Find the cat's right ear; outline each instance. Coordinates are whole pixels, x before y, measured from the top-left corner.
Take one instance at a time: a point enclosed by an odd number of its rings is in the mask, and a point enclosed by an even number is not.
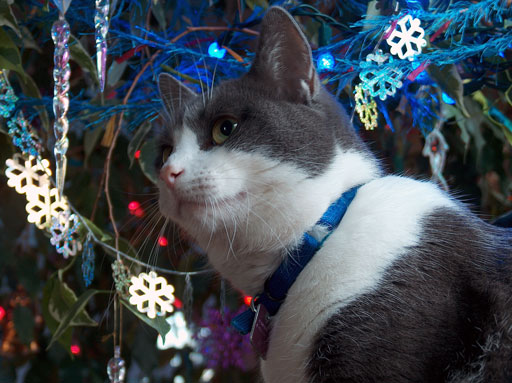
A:
[[[258,82],[262,82],[267,88],[276,90],[279,95],[290,101],[308,103],[320,92],[320,82],[314,66],[310,45],[294,18],[283,8],[275,6],[268,10],[262,21],[258,46],[253,64],[248,75],[256,78]]]
[[[180,81],[174,77],[166,73],[161,73],[158,78],[158,86],[161,99],[166,111],[170,116],[174,116],[176,111],[181,109],[189,101],[196,96],[194,92],[187,87]]]

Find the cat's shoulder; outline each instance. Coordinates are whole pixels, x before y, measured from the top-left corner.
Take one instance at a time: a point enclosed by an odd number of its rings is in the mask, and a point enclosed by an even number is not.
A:
[[[353,209],[363,209],[371,210],[376,214],[384,214],[390,216],[397,214],[422,214],[427,213],[432,210],[444,207],[457,210],[464,209],[462,204],[443,190],[436,184],[430,181],[413,179],[409,177],[394,175],[387,175],[373,180],[361,186],[353,203]]]

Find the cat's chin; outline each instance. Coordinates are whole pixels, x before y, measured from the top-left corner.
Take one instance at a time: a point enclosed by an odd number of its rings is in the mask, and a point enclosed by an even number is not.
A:
[[[204,225],[205,221],[210,221],[214,225],[216,220],[222,220],[226,222],[239,218],[237,212],[241,212],[241,207],[246,206],[247,192],[239,192],[236,195],[220,199],[214,198],[210,198],[202,200],[193,200],[174,196],[171,198],[167,197],[161,198],[159,204],[161,213],[166,217],[179,223],[195,223],[199,222]],[[237,215],[235,218],[233,214]]]

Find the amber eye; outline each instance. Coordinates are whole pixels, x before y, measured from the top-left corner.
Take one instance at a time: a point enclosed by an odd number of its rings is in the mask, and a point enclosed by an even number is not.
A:
[[[162,164],[164,164],[166,162],[172,151],[172,148],[170,147],[165,147],[162,153]]]
[[[213,125],[212,132],[212,138],[215,144],[219,145],[223,144],[238,126],[238,122],[234,117],[224,116],[217,119]]]

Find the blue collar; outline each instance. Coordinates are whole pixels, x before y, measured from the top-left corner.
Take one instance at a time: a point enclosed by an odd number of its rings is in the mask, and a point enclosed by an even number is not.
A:
[[[315,225],[321,225],[327,228],[328,233],[320,242],[308,233],[304,233],[301,243],[298,247],[291,251],[289,255],[265,283],[264,287],[264,291],[256,296],[251,304],[251,308],[241,313],[232,320],[231,325],[242,334],[248,334],[251,330],[255,317],[255,308],[262,304],[270,316],[274,316],[278,311],[285,299],[288,291],[295,281],[298,276],[315,254],[321,247],[324,242],[341,221],[348,207],[354,198],[360,185],[343,193],[341,197],[331,205]]]

